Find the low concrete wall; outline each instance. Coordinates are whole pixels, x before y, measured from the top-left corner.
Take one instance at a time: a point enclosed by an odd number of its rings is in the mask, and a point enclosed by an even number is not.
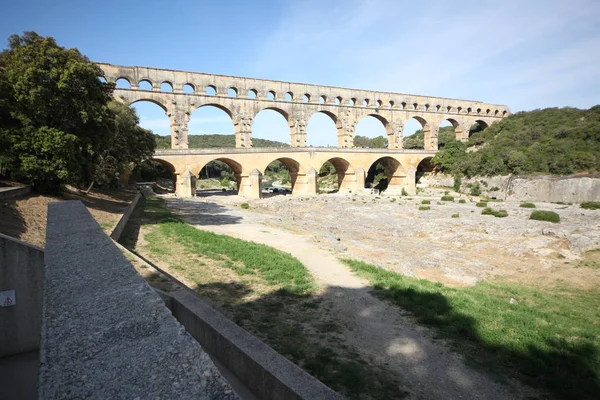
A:
[[[208,355],[173,317],[160,298],[134,269],[108,236],[104,234],[85,206],[79,201],[49,203],[46,240],[42,319],[38,395],[41,399],[89,398],[96,399],[119,398],[183,398],[232,399],[237,397],[211,361]]]
[[[482,195],[506,200],[550,202],[570,202],[577,203],[589,201],[600,201],[600,176],[536,176],[532,177],[509,175],[506,176],[463,178],[461,191],[468,193],[469,189],[466,185],[470,183],[479,183],[482,190]],[[428,185],[453,186],[453,177],[443,174],[433,174],[423,178],[420,182]]]
[[[0,234],[0,292],[14,290],[16,299],[16,305],[8,307],[0,307],[0,358],[11,355],[39,349],[42,303],[42,290],[44,263],[44,250],[14,238]]]
[[[139,200],[143,196],[139,191],[134,198],[132,202],[126,209],[119,220],[117,224],[113,230],[110,236],[114,241],[119,241],[121,235],[127,223]]]
[[[8,188],[3,188],[0,191],[0,200],[8,200],[24,196],[31,192],[31,188],[30,184],[25,186],[14,187]]]
[[[307,373],[252,335],[206,304],[193,293],[185,288],[174,292],[166,293],[160,292],[161,296],[174,315],[201,345],[230,371],[259,398],[266,400],[315,400],[342,399],[343,397]]]

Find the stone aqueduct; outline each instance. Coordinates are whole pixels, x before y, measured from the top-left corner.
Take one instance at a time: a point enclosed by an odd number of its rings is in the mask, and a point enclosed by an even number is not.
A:
[[[420,163],[434,155],[438,148],[438,131],[442,122],[449,121],[455,129],[457,140],[467,140],[471,126],[476,122],[486,126],[510,114],[508,107],[471,101],[285,82],[133,66],[122,66],[98,63],[107,81],[114,83],[121,79],[128,82],[129,88],[115,88],[114,97],[129,105],[139,101],[150,101],[160,106],[169,117],[171,128],[171,150],[157,151],[154,158],[167,165],[176,176],[178,195],[192,196],[194,177],[207,162],[217,159],[226,163],[235,171],[240,195],[260,198],[260,176],[270,162],[278,159],[290,170],[294,194],[316,194],[316,173],[325,161],[331,161],[336,168],[341,191],[364,188],[365,174],[373,163],[379,161],[385,166],[389,184],[388,191],[401,191],[403,187],[408,193],[415,193],[415,175]],[[214,106],[226,112],[231,118],[235,128],[236,149],[188,149],[188,122],[194,110],[204,106]],[[276,111],[284,117],[289,127],[291,148],[265,149],[252,148],[252,124],[255,116],[264,109]],[[332,119],[337,129],[338,148],[306,148],[306,124],[313,113],[323,113]],[[354,128],[359,120],[370,115],[382,123],[388,135],[388,149],[353,149]],[[422,125],[424,133],[424,150],[403,150],[403,131],[405,123],[413,117]],[[152,90],[140,90],[141,82],[148,82]],[[160,89],[163,83],[170,88],[167,92]]]

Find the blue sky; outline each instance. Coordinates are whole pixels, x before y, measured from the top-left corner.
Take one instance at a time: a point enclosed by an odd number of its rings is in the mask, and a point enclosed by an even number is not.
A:
[[[127,65],[138,65],[338,86],[478,100],[508,105],[513,112],[538,108],[570,106],[586,108],[600,103],[600,0],[535,0],[473,1],[329,0],[111,1],[6,1],[0,16],[0,37],[6,39],[10,34],[33,30],[44,36],[53,36],[63,47],[75,47],[92,60]],[[233,125],[225,114],[215,109],[202,108],[192,115],[189,133],[233,133]],[[253,128],[254,136],[289,142],[289,132],[283,119],[274,113],[265,111],[256,118]],[[336,145],[336,135],[333,123],[320,113],[308,122],[309,145]],[[169,134],[168,119],[157,106],[140,102],[136,107],[144,126],[160,134]],[[383,134],[382,124],[371,118],[360,122],[355,133],[371,137]],[[418,125],[410,124],[406,132],[411,134]]]

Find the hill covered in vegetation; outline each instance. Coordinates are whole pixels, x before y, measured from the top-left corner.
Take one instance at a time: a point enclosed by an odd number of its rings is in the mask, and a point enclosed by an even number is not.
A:
[[[566,175],[576,173],[591,173],[600,172],[600,104],[587,110],[572,108],[551,108],[517,113],[495,123],[488,128],[472,134],[467,143],[457,142],[451,137],[444,137],[440,129],[440,150],[432,162],[443,171],[454,175],[479,176],[542,174]]]
[[[189,135],[188,140],[189,148],[235,148],[235,135],[208,134],[206,135]],[[269,140],[257,138],[252,138],[253,147],[290,147],[290,145],[285,143]],[[162,136],[154,134],[157,146],[156,149],[171,149],[171,136]]]

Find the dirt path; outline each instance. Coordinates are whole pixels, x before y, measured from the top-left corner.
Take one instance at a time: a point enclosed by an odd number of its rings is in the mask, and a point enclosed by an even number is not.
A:
[[[357,277],[330,252],[315,245],[308,236],[293,233],[285,229],[274,227],[278,218],[231,207],[225,207],[204,199],[199,199],[184,201],[167,197],[168,205],[185,217],[187,221],[198,228],[243,239],[265,244],[290,253],[303,262],[320,284],[323,298],[331,307],[331,316],[337,318],[345,330],[344,335],[350,345],[358,349],[367,359],[392,371],[402,377],[403,389],[410,393],[411,399],[508,399],[525,397],[511,389],[494,381],[487,376],[467,366],[459,356],[449,351],[443,343],[435,340],[426,332],[413,324],[394,307],[372,296],[367,283]]]

